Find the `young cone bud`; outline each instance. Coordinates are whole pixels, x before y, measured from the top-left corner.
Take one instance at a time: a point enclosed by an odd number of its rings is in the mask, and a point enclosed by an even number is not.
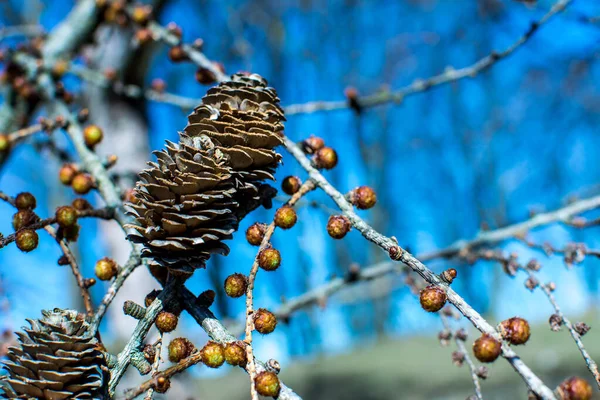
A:
[[[251,245],[258,246],[260,245],[263,239],[265,234],[266,228],[265,224],[259,223],[255,223],[249,227],[246,231],[246,239]]]
[[[105,257],[105,258],[98,260],[95,266],[95,273],[99,280],[107,281],[113,278],[117,274],[118,270],[117,265],[115,261],[109,258]]]
[[[525,319],[517,317],[513,317],[500,323],[500,332],[502,337],[509,342],[514,345],[519,345],[523,344],[527,342],[530,336],[530,328],[529,324]]]
[[[21,210],[14,214],[12,224],[15,231],[17,231],[22,228],[27,226],[37,221],[37,215],[30,210]]]
[[[155,299],[159,296],[162,291],[163,290],[152,290],[151,292],[147,294],[144,301],[145,307],[149,307]]]
[[[490,363],[494,361],[498,358],[501,353],[501,343],[497,340],[488,334],[484,334],[476,340],[473,345],[473,352],[475,356],[480,362]]]
[[[335,239],[342,239],[349,232],[351,228],[351,224],[348,218],[342,215],[332,215],[329,219],[327,225],[327,231],[330,236]]]
[[[158,315],[155,322],[156,326],[160,332],[166,333],[171,332],[177,327],[178,322],[178,318],[175,314],[165,311],[161,311]]]
[[[77,169],[71,164],[64,164],[59,171],[59,179],[62,184],[67,185],[71,185],[72,182],[77,173]]]
[[[239,342],[230,342],[225,345],[224,352],[225,361],[229,364],[235,366],[245,366],[247,358],[246,351],[243,345]]]
[[[259,266],[263,269],[267,271],[274,271],[280,266],[281,262],[281,257],[279,251],[273,248],[267,248],[262,250],[258,256],[259,258]]]
[[[302,146],[305,152],[309,154],[313,154],[324,147],[325,145],[324,141],[322,138],[311,135],[310,137],[306,139],[302,142]]]
[[[289,229],[293,227],[297,221],[297,215],[295,211],[292,207],[288,206],[283,206],[277,210],[275,216],[274,221],[276,226],[285,229]]]
[[[273,372],[263,371],[258,374],[255,379],[255,383],[256,389],[259,394],[263,396],[276,398],[278,396],[281,388],[279,380],[277,375]]]
[[[36,199],[31,193],[25,192],[18,194],[15,200],[15,206],[20,210],[32,210],[36,208]]]
[[[338,158],[337,154],[335,150],[329,147],[323,147],[315,153],[313,159],[317,168],[329,170],[334,168],[338,162]]]
[[[367,186],[362,186],[357,188],[350,192],[349,197],[350,202],[358,208],[363,210],[372,208],[376,203],[377,199],[375,191],[371,188]]]
[[[84,138],[86,145],[90,148],[94,147],[102,141],[103,137],[103,133],[102,129],[95,125],[88,125],[84,130]]]
[[[24,252],[29,252],[35,249],[38,245],[39,238],[37,233],[33,230],[29,229],[25,229],[17,232],[16,237],[16,244],[19,249]]]
[[[93,208],[91,204],[86,200],[82,198],[77,198],[73,200],[72,205],[76,210],[81,211],[89,210]]]
[[[275,329],[277,324],[277,320],[275,315],[271,312],[263,308],[259,308],[254,314],[253,318],[256,331],[262,334],[267,334],[272,333]]]
[[[73,179],[71,183],[72,188],[76,193],[81,195],[86,194],[92,189],[93,185],[93,180],[91,176],[85,173],[78,173]]]
[[[420,291],[420,303],[423,309],[429,312],[436,312],[443,308],[446,302],[447,298],[446,292],[441,288],[435,285],[431,285]]]
[[[592,388],[589,383],[585,380],[579,377],[572,377],[567,379],[561,383],[557,390],[561,400],[588,400],[592,399],[592,395],[593,393]]]
[[[227,277],[224,284],[225,293],[229,296],[234,298],[238,298],[242,296],[246,293],[248,283],[245,275],[239,273],[235,273]]]
[[[201,353],[202,362],[208,367],[213,368],[218,368],[223,364],[225,360],[224,351],[223,345],[216,342],[210,341],[202,348]]]
[[[302,184],[302,182],[299,177],[295,176],[289,176],[283,179],[281,187],[285,194],[292,195],[296,193],[297,193],[300,188]]]
[[[189,340],[185,338],[180,337],[172,340],[168,346],[168,357],[170,361],[176,363],[188,357],[192,352],[194,348],[193,344]]]
[[[77,222],[78,217],[77,212],[74,207],[68,206],[63,206],[58,208],[55,215],[57,222],[61,227],[65,228],[74,226]]]
[[[171,384],[170,379],[163,376],[159,376],[156,380],[155,391],[159,393],[166,393],[169,389]]]

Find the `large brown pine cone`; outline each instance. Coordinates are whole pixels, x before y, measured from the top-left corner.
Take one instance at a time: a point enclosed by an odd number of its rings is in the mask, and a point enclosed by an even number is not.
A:
[[[16,333],[21,345],[17,347],[10,347],[4,365],[9,372],[9,377],[6,381],[9,387],[4,394],[5,398],[61,400],[59,399],[106,399],[106,384],[108,380],[108,371],[104,355],[98,350],[96,339],[89,336],[89,325],[85,320],[83,315],[71,310],[56,309],[52,311],[42,311],[43,318],[39,320],[27,320],[31,327]]]
[[[180,134],[180,143],[167,142],[165,149],[155,153],[159,161],[140,174],[142,181],[137,184],[134,194],[139,202],[129,205],[137,224],[130,225],[136,232],[129,235],[130,240],[144,245],[143,255],[149,258],[151,267],[166,267],[173,275],[190,276],[196,268],[202,268],[212,253],[227,255],[229,249],[222,241],[230,238],[244,216],[262,204],[268,207],[276,191],[262,181],[274,179],[273,174],[282,157],[273,149],[281,144],[284,116],[275,90],[259,75],[235,74],[230,79],[211,89],[188,118],[188,124]]]

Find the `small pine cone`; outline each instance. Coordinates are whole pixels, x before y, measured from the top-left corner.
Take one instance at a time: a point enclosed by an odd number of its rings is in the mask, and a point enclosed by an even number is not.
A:
[[[201,353],[202,362],[208,367],[213,368],[219,368],[225,362],[225,358],[224,349],[223,345],[216,342],[210,341],[202,348]]]
[[[37,204],[36,199],[31,193],[27,192],[22,192],[17,195],[15,199],[15,206],[20,210],[31,210],[35,209]]]
[[[89,398],[100,399],[105,398],[108,380],[107,367],[105,357],[98,349],[98,343],[95,337],[88,335],[89,326],[83,315],[71,310],[54,309],[53,311],[42,311],[42,320],[29,320],[30,328],[18,333],[20,347],[9,347],[8,360],[3,363],[8,371],[6,399],[29,398],[46,399]]]
[[[266,271],[274,271],[280,267],[281,261],[281,256],[279,251],[273,248],[266,248],[261,251],[258,256],[258,263],[260,267]]]
[[[327,225],[327,231],[330,236],[335,239],[341,239],[345,237],[347,233],[351,230],[351,225],[350,221],[346,216],[340,215],[332,215],[329,219]]]
[[[584,336],[591,328],[590,326],[583,322],[577,322],[574,326],[575,331],[581,336]]]
[[[138,203],[128,203],[129,210],[137,222],[129,227],[137,231],[128,238],[143,245],[143,255],[151,260],[149,264],[167,268],[174,276],[189,277],[195,269],[203,267],[213,253],[225,255],[230,251],[223,241],[231,238],[242,218],[261,205],[269,207],[277,190],[261,182],[274,179],[274,173],[282,157],[273,149],[282,143],[284,115],[275,90],[267,86],[267,82],[258,75],[235,74],[230,79],[209,90],[199,106],[188,116],[188,124],[180,135],[180,143],[167,142],[166,149],[156,153],[158,163],[150,163],[150,168],[139,174],[142,179],[133,191]]]
[[[225,281],[224,286],[225,293],[229,296],[234,298],[238,298],[242,296],[246,293],[248,282],[247,278],[244,274],[236,273],[227,277]]]
[[[176,363],[186,358],[191,354],[194,349],[194,346],[188,339],[180,337],[172,340],[168,346],[168,357],[170,361]]]
[[[158,315],[155,322],[157,329],[161,332],[166,333],[171,332],[176,329],[178,322],[178,318],[175,314],[165,311],[161,311]]]
[[[289,206],[283,206],[277,210],[274,218],[274,222],[276,226],[282,229],[290,229],[296,224],[297,220],[297,216],[296,212],[293,207]]]
[[[285,194],[292,195],[296,193],[297,193],[300,188],[302,184],[302,182],[299,177],[295,176],[289,176],[283,179],[281,187]]]
[[[279,394],[281,388],[278,376],[274,372],[263,371],[256,376],[255,380],[255,384],[257,392],[261,395],[267,397],[277,397]]]
[[[255,329],[262,334],[267,334],[272,333],[275,329],[277,324],[277,320],[275,315],[271,312],[265,309],[261,308],[255,312],[253,317]]]
[[[520,345],[525,343],[529,340],[530,334],[530,328],[529,324],[524,318],[514,317],[507,320],[501,322],[499,329],[502,337],[509,342],[514,345]]]
[[[261,243],[265,235],[267,227],[265,224],[259,223],[253,223],[246,231],[246,238],[249,244],[256,246],[260,246]]]
[[[447,296],[445,290],[439,287],[434,285],[428,286],[420,292],[420,302],[422,307],[425,311],[432,312],[436,312],[443,308],[447,300]]]
[[[497,340],[488,334],[484,334],[474,342],[473,347],[473,352],[475,356],[480,362],[489,363],[495,361],[501,353],[501,343]]]
[[[562,382],[557,389],[557,391],[561,400],[591,400],[593,392],[591,385],[585,380],[579,377],[571,377]]]
[[[247,356],[245,348],[243,342],[230,342],[225,345],[224,352],[225,361],[229,364],[235,366],[244,366],[247,361]]]

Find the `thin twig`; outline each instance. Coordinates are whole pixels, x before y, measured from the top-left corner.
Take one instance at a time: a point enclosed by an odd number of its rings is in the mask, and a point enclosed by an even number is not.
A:
[[[152,368],[151,375],[155,376],[159,369],[161,357],[162,344],[163,338],[163,333],[161,332],[158,340],[154,347],[155,351],[155,359]],[[154,391],[154,387],[150,387],[147,389],[147,393],[144,400],[152,400]]]

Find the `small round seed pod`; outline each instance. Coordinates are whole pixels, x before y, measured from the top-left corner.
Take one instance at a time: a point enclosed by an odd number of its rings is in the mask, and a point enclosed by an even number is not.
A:
[[[30,210],[21,210],[14,214],[12,222],[13,227],[15,231],[17,231],[22,228],[27,226],[37,221],[38,219],[35,213]]]
[[[561,383],[557,389],[559,395],[561,400],[591,400],[593,392],[592,388],[589,383],[585,380],[579,377],[570,377]]]
[[[246,238],[249,243],[254,246],[259,246],[263,240],[266,230],[266,225],[261,223],[253,223],[246,231]]]
[[[526,343],[530,337],[530,325],[524,318],[514,317],[501,322],[499,328],[502,337],[509,342],[514,345],[520,345]]]
[[[25,229],[17,232],[16,237],[16,244],[19,249],[24,252],[29,252],[35,249],[38,245],[39,239],[38,234],[33,230],[29,229]]]
[[[159,296],[162,291],[163,290],[152,290],[151,292],[147,294],[144,301],[145,307],[149,307],[155,299]]]
[[[281,262],[281,256],[279,251],[273,248],[266,248],[261,251],[258,256],[259,266],[263,269],[267,271],[274,271],[280,266]]]
[[[10,140],[7,134],[0,134],[0,153],[4,153],[8,151],[10,148]]]
[[[271,312],[263,308],[259,308],[254,314],[253,318],[255,330],[262,334],[267,334],[272,333],[275,329],[277,324],[277,320],[275,315]]]
[[[212,84],[216,82],[216,78],[213,72],[206,68],[201,67],[199,68],[198,68],[195,74],[195,77],[198,83],[206,85]]]
[[[291,195],[297,193],[300,188],[302,184],[302,182],[299,177],[295,176],[287,176],[282,182],[282,186],[281,184],[282,189],[286,194]]]
[[[58,208],[55,215],[58,225],[64,228],[74,226],[77,222],[78,217],[77,212],[75,208],[70,206],[63,206]]]
[[[330,236],[335,239],[341,239],[345,237],[347,233],[351,230],[351,224],[348,218],[342,215],[332,215],[329,219],[327,225],[327,231]]]
[[[216,342],[210,341],[202,348],[201,353],[202,362],[208,367],[213,368],[219,368],[225,362],[225,358],[223,345]]]
[[[36,208],[36,200],[34,196],[30,193],[28,192],[23,192],[18,194],[15,200],[15,206],[20,210],[32,210]]]
[[[170,361],[176,363],[190,356],[195,346],[186,338],[180,337],[181,338],[176,338],[171,341],[168,346],[168,357]]]
[[[81,211],[89,210],[93,208],[91,204],[85,199],[81,198],[77,198],[73,200],[72,205],[76,210]]]
[[[473,347],[473,351],[474,355],[480,362],[489,363],[493,362],[498,358],[501,353],[501,343],[497,340],[488,334],[484,334],[474,341]]]
[[[234,298],[238,298],[242,296],[246,293],[248,283],[247,278],[244,274],[236,273],[227,277],[225,281],[224,286],[225,293],[229,296]]]
[[[118,272],[117,263],[113,260],[107,257],[106,257],[97,261],[95,265],[95,273],[98,278],[103,281],[107,281],[112,279]]]
[[[371,187],[365,186],[361,186],[356,188],[349,193],[349,201],[359,209],[365,210],[372,208],[376,204],[377,198],[375,191]]]
[[[155,322],[157,329],[161,332],[166,333],[171,332],[176,329],[178,322],[178,318],[175,314],[165,311],[161,311],[158,315]]]
[[[334,168],[338,162],[338,158],[337,154],[335,150],[329,147],[323,147],[316,152],[313,160],[317,168],[329,170]]]
[[[77,170],[75,166],[72,164],[64,164],[59,171],[59,179],[62,184],[67,185],[71,185],[72,182],[74,178],[77,174]]]
[[[78,173],[73,179],[71,183],[72,188],[76,193],[81,195],[86,194],[92,189],[94,185],[93,178],[89,174],[83,173]]]
[[[312,135],[306,139],[302,142],[302,146],[305,152],[305,153],[312,154],[323,148],[324,148],[325,144],[323,139],[322,138]]]
[[[277,210],[275,216],[274,221],[276,226],[282,229],[290,229],[296,224],[297,220],[297,216],[296,212],[293,207],[287,206],[283,206]]]
[[[258,374],[255,379],[255,383],[256,389],[259,394],[263,396],[276,398],[278,396],[281,389],[279,379],[277,375],[273,372],[263,371]]]
[[[161,393],[166,393],[169,389],[171,384],[170,379],[163,376],[160,376],[156,378],[156,383],[154,388],[156,392]]]
[[[235,366],[243,366],[246,364],[247,356],[244,346],[240,343],[244,342],[230,342],[225,345],[224,352],[225,361],[229,364]]]
[[[187,55],[181,46],[174,46],[170,48],[168,55],[171,61],[176,63],[184,61],[188,59]]]
[[[428,312],[436,312],[443,308],[446,302],[447,298],[446,292],[441,288],[437,286],[433,285],[429,285],[420,292],[420,303],[423,309]]]
[[[88,125],[84,130],[83,134],[85,142],[88,148],[93,148],[102,141],[103,137],[103,130],[96,125]]]

